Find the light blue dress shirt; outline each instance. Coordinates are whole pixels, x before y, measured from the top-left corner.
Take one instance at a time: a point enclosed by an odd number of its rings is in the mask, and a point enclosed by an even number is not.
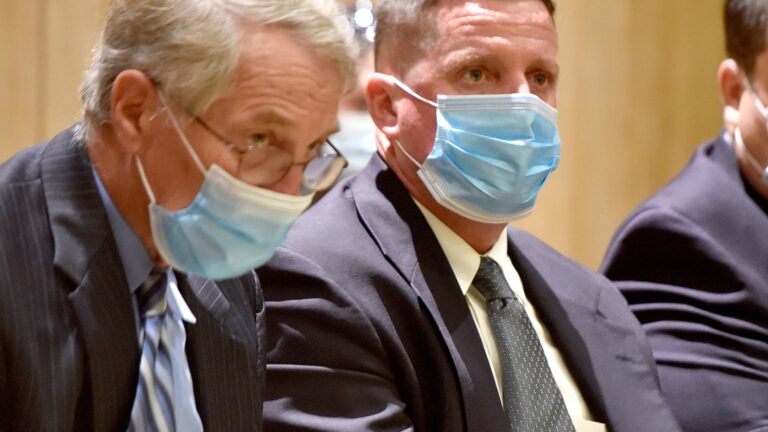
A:
[[[168,277],[167,301],[168,307],[164,328],[171,342],[171,360],[173,367],[173,390],[175,423],[178,431],[202,431],[202,423],[195,404],[194,391],[190,371],[185,352],[186,333],[184,323],[194,325],[197,320],[180,293],[174,272],[170,269],[166,269]],[[154,266],[141,240],[125,220],[114,204],[95,170],[92,171],[114,236],[128,286],[132,295],[137,334],[141,335],[141,322],[136,291],[148,277]]]

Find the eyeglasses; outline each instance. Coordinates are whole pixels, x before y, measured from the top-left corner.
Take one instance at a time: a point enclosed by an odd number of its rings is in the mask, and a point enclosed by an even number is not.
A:
[[[295,161],[290,153],[276,146],[257,142],[251,138],[245,146],[237,146],[214,130],[199,117],[194,119],[209,132],[221,141],[227,149],[240,157],[237,174],[238,178],[248,183],[259,186],[265,186],[273,184],[282,179],[294,165],[304,165],[302,185],[310,191],[320,191],[330,188],[337,180],[348,162],[334,145],[327,139],[320,147],[316,156],[306,161]]]

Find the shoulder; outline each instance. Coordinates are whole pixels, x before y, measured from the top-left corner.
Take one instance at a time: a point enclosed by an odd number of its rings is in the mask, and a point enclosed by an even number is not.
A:
[[[47,206],[45,201],[41,169],[43,155],[48,143],[44,143],[27,149],[17,154],[0,166],[0,228],[0,255],[9,255],[13,249],[17,260],[24,259],[23,255],[19,254],[19,250],[29,247],[22,242],[40,242],[42,238],[48,236],[48,229]]]
[[[602,275],[565,256],[531,234],[521,230],[510,229],[509,234],[511,252],[512,256],[518,251],[519,259],[526,259],[532,266],[540,271],[552,286],[585,285],[612,289],[611,283]]]
[[[352,193],[350,181],[337,186],[299,218],[289,232],[278,253],[282,258],[276,262],[287,266],[291,260],[306,260],[315,263],[314,274],[326,268],[333,268],[336,275],[343,276],[348,272],[370,266],[382,265],[383,261],[375,240],[362,220]],[[311,266],[297,270],[309,270]],[[274,261],[269,267],[276,267]]]
[[[729,146],[722,139],[701,145],[689,164],[677,177],[641,205],[619,226],[608,247],[601,270],[613,280],[623,280],[670,281],[677,278],[705,272],[725,272],[724,265],[734,265],[734,258],[744,253],[750,223],[766,218],[761,214],[754,219],[752,215],[757,213],[745,190]]]
[[[338,262],[334,266],[334,261],[348,255],[353,260],[353,254],[349,253],[332,252],[308,255],[286,247],[280,247],[269,262],[257,270],[259,280],[264,288],[264,294],[268,308],[280,307],[281,302],[294,302],[303,304],[303,308],[319,311],[326,311],[342,320],[357,321],[361,319],[361,308],[355,297],[373,290],[371,285],[362,280],[352,291],[349,280],[355,265],[348,262]],[[324,257],[328,260],[320,261],[317,257]]]
[[[68,165],[67,161],[74,157],[85,154],[85,150],[76,150],[74,138],[74,127],[63,131],[49,141],[43,142],[23,150],[0,165],[0,194],[9,194],[16,193],[22,188],[40,186],[46,177],[46,173],[61,174],[66,174],[72,167]],[[0,200],[1,206],[4,200]]]
[[[281,247],[270,262],[258,270],[259,279],[263,285],[266,310],[267,345],[268,359],[278,363],[310,364],[315,363],[325,364],[345,370],[361,369],[360,360],[368,356],[374,356],[378,360],[365,362],[364,372],[386,377],[390,373],[382,365],[386,364],[383,345],[375,322],[381,318],[363,302],[377,300],[376,288],[368,281],[357,279],[359,283],[354,285],[344,277],[344,268],[320,265],[315,261],[295,251]],[[338,349],[346,349],[347,355],[340,356]]]
[[[584,266],[561,254],[531,234],[518,230],[510,230],[511,247],[518,251],[511,254],[518,253],[516,265],[521,266],[520,270],[533,269],[532,273],[537,273],[547,284],[558,298],[565,300],[570,304],[580,305],[589,309],[596,307],[607,317],[617,322],[627,323],[634,328],[636,323],[628,309],[626,301],[614,284],[601,274]],[[525,278],[530,276],[520,275]]]
[[[749,199],[745,191],[732,147],[721,137],[698,147],[686,167],[663,187],[641,204],[637,208],[627,219],[624,225],[631,224],[637,219],[641,219],[647,224],[654,215],[660,221],[667,221],[670,217],[686,219],[697,224],[706,224],[718,219],[730,209],[739,210]]]
[[[27,183],[40,180],[41,174],[41,157],[47,143],[43,143],[24,150],[14,155],[8,160],[0,165],[0,193],[13,187],[18,187]]]

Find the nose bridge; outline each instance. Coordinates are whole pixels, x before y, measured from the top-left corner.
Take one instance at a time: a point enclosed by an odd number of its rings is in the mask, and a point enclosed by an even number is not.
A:
[[[509,80],[508,84],[509,93],[524,93],[526,94],[531,93],[529,80],[524,70],[516,71],[509,76]]]

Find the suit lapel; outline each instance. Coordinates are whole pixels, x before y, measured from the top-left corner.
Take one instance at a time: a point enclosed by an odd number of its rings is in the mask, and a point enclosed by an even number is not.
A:
[[[675,422],[665,416],[669,413],[663,403],[647,359],[643,354],[632,330],[609,320],[602,309],[601,293],[596,276],[561,257],[528,235],[516,230],[510,230],[509,255],[520,275],[527,295],[536,308],[541,319],[553,338],[595,419],[608,424],[610,430],[663,430]],[[638,412],[652,412],[657,414],[643,420],[645,424],[638,429],[638,417],[629,414]]]
[[[466,302],[448,262],[428,224],[400,182],[378,156],[374,156],[368,167],[352,185],[356,205],[361,219],[382,252],[417,296],[428,312],[431,320],[439,332],[455,366],[455,372],[461,388],[467,431],[501,431],[509,429],[503,411],[482,343]]]
[[[71,129],[54,138],[47,147],[42,159],[42,177],[54,243],[54,266],[77,287],[68,294],[78,319],[79,331],[86,353],[94,429],[99,430],[123,429],[127,426],[137,382],[139,350],[130,294],[106,214],[97,189],[85,147],[73,141]]]
[[[179,276],[188,278],[188,286],[194,297],[200,304],[215,321],[221,323],[224,319],[230,307],[229,302],[215,282],[209,279],[193,276],[183,276]]]
[[[263,304],[258,293],[259,289],[253,273],[238,279],[214,282],[207,279],[177,274],[181,293],[198,321],[192,325],[186,324],[187,336],[186,351],[193,379],[197,406],[206,430],[241,430],[258,429],[261,419],[264,378],[263,369],[265,362],[263,349],[264,343]],[[252,405],[234,404],[235,401],[250,401]]]

